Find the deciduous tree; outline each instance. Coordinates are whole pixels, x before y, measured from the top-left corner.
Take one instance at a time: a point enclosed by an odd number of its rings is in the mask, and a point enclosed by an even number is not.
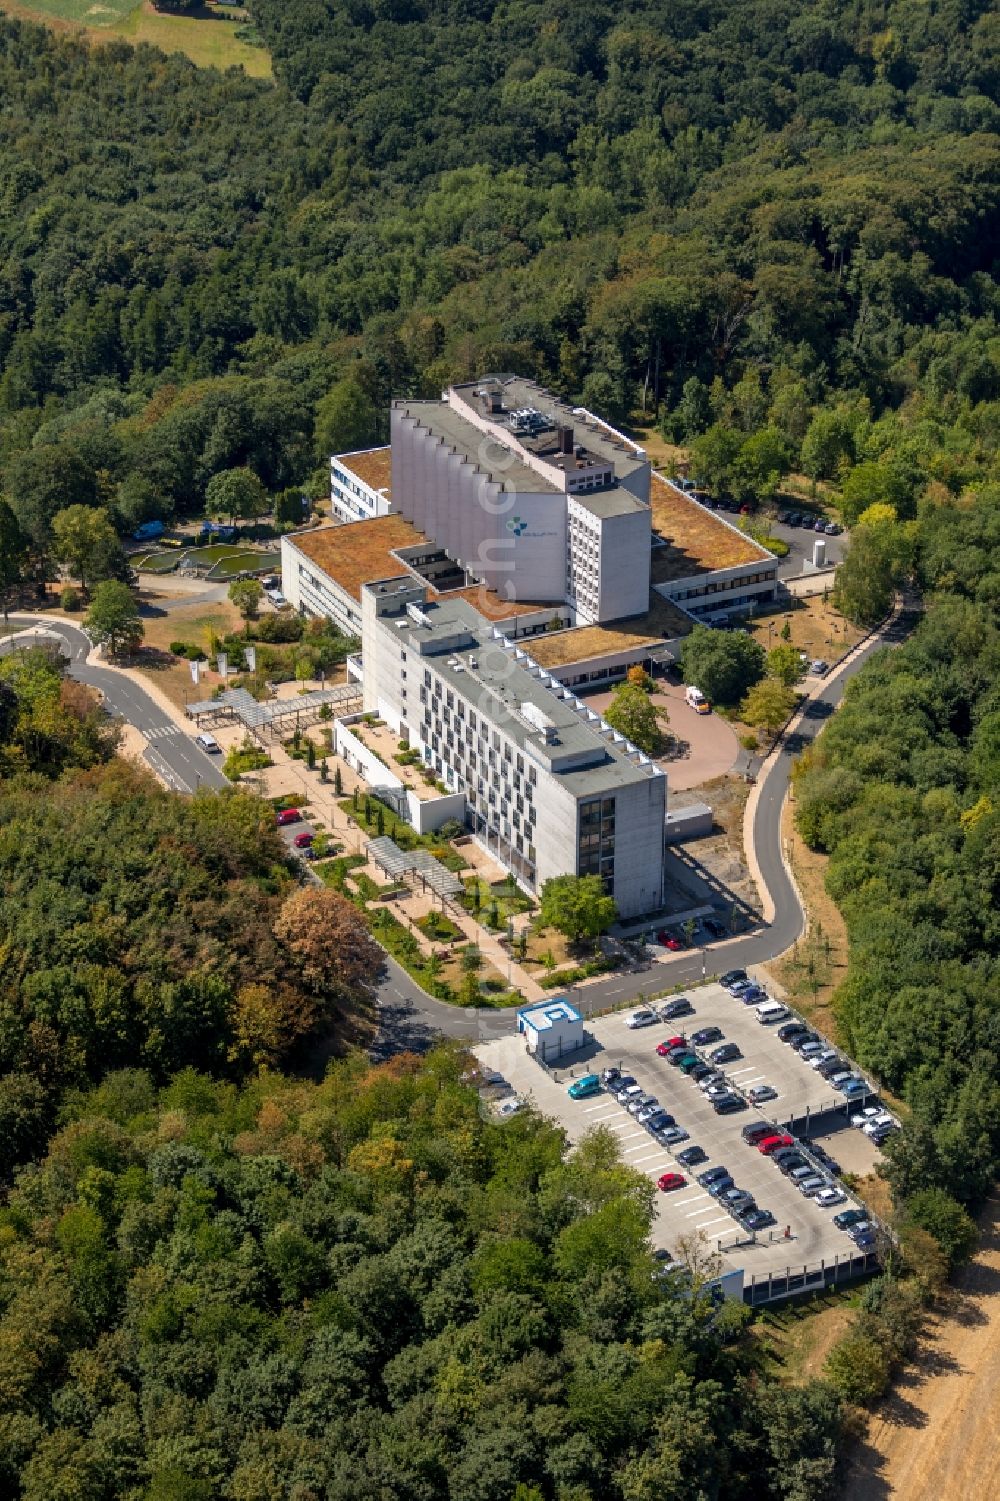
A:
[[[106,645],[111,656],[136,650],[141,644],[144,637],[144,629],[135,596],[125,583],[113,580],[99,583],[93,592],[90,608],[83,622],[87,633],[95,643]]]

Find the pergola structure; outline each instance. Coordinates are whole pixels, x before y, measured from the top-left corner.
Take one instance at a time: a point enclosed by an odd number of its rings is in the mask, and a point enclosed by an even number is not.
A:
[[[461,879],[424,849],[404,851],[389,836],[380,836],[368,842],[368,850],[373,862],[393,880],[399,880],[408,875],[418,879],[425,889],[429,888],[441,898],[459,896],[464,889]]]
[[[223,691],[217,698],[188,704],[185,710],[199,728],[226,723],[239,722],[253,736],[263,742],[266,737],[279,738],[284,730],[301,728],[318,720],[324,707],[329,706],[335,718],[358,712],[362,706],[360,684],[346,683],[328,689],[314,691],[289,699],[277,699],[260,703],[248,690],[241,688]]]

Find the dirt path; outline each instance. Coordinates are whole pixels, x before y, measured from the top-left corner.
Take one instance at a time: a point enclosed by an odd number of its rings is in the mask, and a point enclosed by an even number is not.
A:
[[[932,1323],[921,1353],[873,1417],[866,1442],[858,1448],[843,1491],[843,1501],[987,1501],[1000,1485],[1000,1445],[996,1431],[1000,1417],[1000,1198],[990,1201],[980,1220],[983,1238],[979,1253],[960,1277],[949,1306]]]

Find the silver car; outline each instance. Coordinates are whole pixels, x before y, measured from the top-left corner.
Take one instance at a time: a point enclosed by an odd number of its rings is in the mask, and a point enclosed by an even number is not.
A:
[[[797,1184],[800,1191],[804,1196],[812,1197],[831,1186],[827,1179],[818,1174],[806,1178]]]

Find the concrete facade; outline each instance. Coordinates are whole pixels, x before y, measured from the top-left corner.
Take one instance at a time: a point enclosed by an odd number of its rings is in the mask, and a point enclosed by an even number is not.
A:
[[[431,537],[473,577],[517,600],[565,600],[583,623],[640,614],[648,608],[651,529],[648,498],[650,466],[643,450],[562,404],[540,387],[505,376],[447,390],[441,399],[397,402],[391,413],[393,507]]]
[[[599,874],[624,918],[654,911],[662,905],[666,778],[660,769],[531,659],[529,648],[508,638],[462,599],[429,601],[425,589],[408,577],[376,581],[362,590],[362,629],[365,670],[364,705],[403,735],[449,789],[465,793],[465,822],[493,856],[532,891],[552,876],[570,874]]]
[[[341,524],[389,514],[392,508],[391,495],[387,481],[390,470],[388,447],[382,447],[330,456],[330,498],[333,519]]]

